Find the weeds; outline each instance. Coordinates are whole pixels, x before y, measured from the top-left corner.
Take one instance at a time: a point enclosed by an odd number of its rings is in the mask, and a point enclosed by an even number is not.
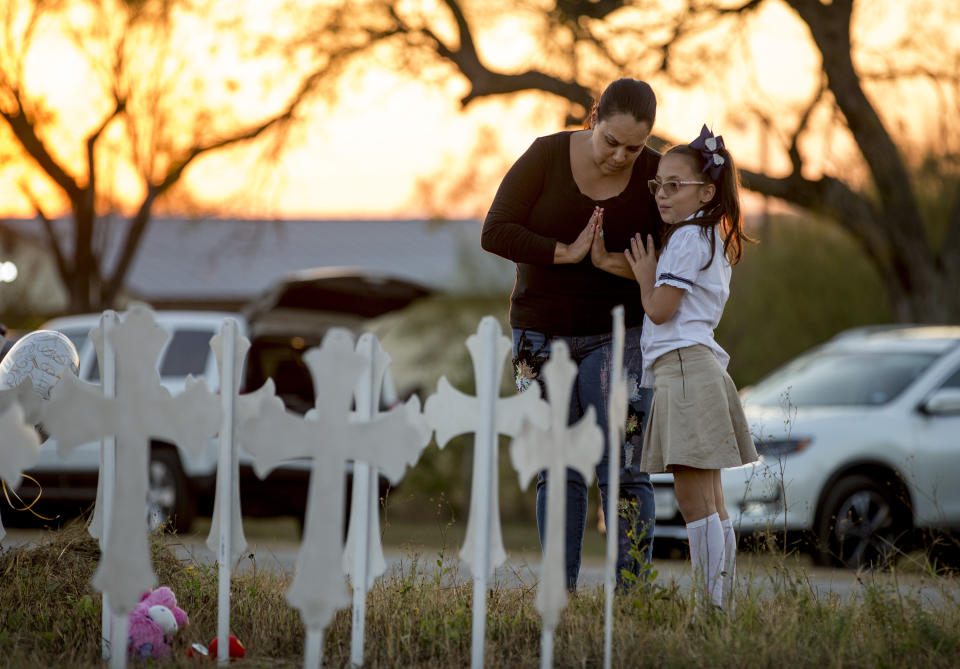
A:
[[[863,572],[858,596],[818,595],[804,573],[775,564],[768,588],[749,580],[737,590],[734,618],[699,616],[687,589],[655,582],[631,588],[615,599],[614,667],[829,667],[922,666],[926,669],[960,666],[960,605],[948,591],[935,609],[902,592],[895,579],[883,581]],[[79,524],[51,534],[37,546],[0,552],[0,667],[100,667],[100,597],[89,584],[99,556],[96,544]],[[463,667],[470,662],[472,585],[444,551],[439,558],[412,556],[375,584],[368,594],[365,667]],[[232,630],[246,645],[248,657],[231,667],[302,667],[304,631],[298,615],[284,600],[289,577],[256,566],[248,555],[237,564],[232,584]],[[527,667],[539,664],[540,621],[533,605],[536,585],[515,575],[510,584],[493,587],[488,594],[486,665],[492,667]],[[190,626],[179,632],[176,658],[169,666],[197,666],[182,654],[189,642],[207,643],[216,633],[217,568],[176,557],[177,537],[156,535],[151,539],[158,583],[171,586],[190,618]],[[557,667],[594,667],[603,664],[603,589],[583,588],[571,598],[556,632],[555,657]],[[324,666],[349,666],[350,611],[339,612],[325,633]]]

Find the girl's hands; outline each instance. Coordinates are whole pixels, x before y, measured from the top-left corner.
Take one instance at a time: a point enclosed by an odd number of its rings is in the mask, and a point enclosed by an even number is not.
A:
[[[625,256],[634,276],[642,289],[652,289],[656,272],[657,260],[654,243],[652,236],[647,235],[645,244],[639,234],[630,239],[630,247],[624,251]]]
[[[594,245],[598,229],[598,221],[602,221],[602,210],[596,206],[586,226],[571,244],[556,243],[554,254],[554,264],[577,263],[584,259]]]

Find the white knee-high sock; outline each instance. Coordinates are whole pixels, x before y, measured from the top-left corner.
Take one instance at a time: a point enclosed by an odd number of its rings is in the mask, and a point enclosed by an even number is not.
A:
[[[723,572],[723,601],[728,610],[732,612],[733,608],[733,603],[732,599],[735,581],[737,543],[736,534],[732,523],[732,519],[729,517],[720,521],[724,532],[725,545]]]
[[[704,518],[686,524],[695,579],[705,592],[709,601],[715,606],[722,607],[723,585],[721,575],[724,563],[724,533],[718,514],[714,513]]]

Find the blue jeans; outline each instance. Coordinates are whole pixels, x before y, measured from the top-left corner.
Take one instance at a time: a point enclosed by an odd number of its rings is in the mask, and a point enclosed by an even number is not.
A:
[[[640,327],[626,329],[623,363],[628,385],[628,414],[625,443],[621,445],[620,472],[617,573],[618,587],[624,584],[623,571],[639,576],[642,566],[651,562],[655,513],[653,488],[648,474],[639,470],[643,431],[652,399],[652,389],[639,388],[642,365],[640,345]],[[562,339],[569,346],[571,359],[578,365],[578,374],[570,399],[568,424],[574,424],[592,405],[604,438],[604,455],[595,468],[603,510],[607,510],[609,454],[607,445],[610,384],[612,361],[612,334],[567,337],[555,336],[530,330],[514,329],[513,366],[518,388],[522,390],[536,380],[545,396],[546,388],[540,376],[540,367],[549,358],[552,341]],[[565,554],[568,589],[575,590],[581,565],[582,543],[586,521],[588,493],[583,476],[572,469],[567,469]],[[537,522],[541,545],[545,545],[547,472],[539,472],[537,486]],[[638,542],[640,561],[632,550]]]

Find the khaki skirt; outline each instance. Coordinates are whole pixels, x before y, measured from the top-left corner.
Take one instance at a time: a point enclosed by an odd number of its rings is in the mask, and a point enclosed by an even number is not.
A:
[[[654,396],[644,436],[640,469],[649,473],[667,472],[674,464],[703,469],[719,469],[739,466],[757,460],[757,454],[735,385],[710,349],[702,345],[693,345],[662,354],[653,364],[654,380]]]

